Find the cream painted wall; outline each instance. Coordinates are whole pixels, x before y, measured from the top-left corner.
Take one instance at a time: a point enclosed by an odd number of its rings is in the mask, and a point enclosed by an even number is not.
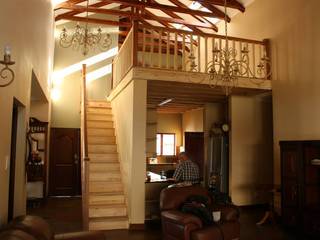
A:
[[[237,205],[249,205],[263,203],[268,203],[269,199],[268,185],[270,186],[273,182],[273,151],[272,147],[273,143],[272,126],[272,106],[271,97],[258,97],[232,96],[230,99],[230,117],[231,121],[230,144],[229,187],[231,197],[233,202]]]
[[[203,118],[203,113],[204,113],[202,108],[197,109],[188,111],[186,111],[182,116],[182,124],[183,134],[184,136],[184,132],[200,132],[204,131]]]
[[[157,132],[160,133],[175,133],[176,135],[176,146],[181,146],[182,144],[182,115],[180,114],[164,114],[158,113],[157,116]]]
[[[320,17],[319,12],[320,4],[320,0],[311,0],[307,1],[301,0],[256,0],[247,8],[245,13],[237,15],[232,21],[229,31],[230,35],[248,38],[260,39],[267,38],[271,39],[273,70],[273,113],[274,135],[274,183],[280,184],[280,163],[279,140],[311,140],[320,138],[320,111],[317,110],[320,103],[320,96],[319,92],[320,86],[320,71],[317,69],[320,62],[320,47],[319,43],[320,35]]]
[[[47,0],[30,0],[28,1],[20,0],[1,1],[0,16],[0,27],[1,31],[0,42],[0,48],[9,43],[12,48],[12,59],[17,63],[12,67],[16,76],[14,82],[9,86],[5,88],[0,88],[0,107],[2,114],[0,120],[1,135],[0,142],[0,225],[6,222],[7,218],[9,177],[8,167],[6,167],[6,158],[10,157],[12,111],[13,99],[15,97],[25,106],[20,109],[19,119],[20,125],[18,131],[18,140],[16,166],[16,170],[15,207],[14,214],[17,215],[25,214],[26,197],[25,188],[25,171],[24,167],[25,159],[25,136],[27,124],[29,116],[32,70],[33,70],[45,95],[49,100],[50,80],[50,74],[52,69],[53,45],[53,11],[51,1]],[[8,19],[12,19],[14,15],[14,21],[8,21]]]
[[[30,108],[30,117],[33,117],[38,119],[41,121],[48,122],[50,121],[49,116],[49,104],[48,102],[38,101],[31,101]]]
[[[147,108],[146,103],[147,85],[147,81],[143,80],[132,80],[116,97],[111,100],[116,131],[118,151],[119,153],[123,179],[128,202],[129,218],[130,224],[143,224],[145,217],[145,191],[146,157],[146,116]]]
[[[55,73],[72,68],[77,69],[63,78],[57,74],[58,77],[53,79],[55,87],[60,93],[60,99],[52,102],[52,127],[75,128],[80,128],[80,94],[81,90],[80,85],[82,77],[81,65],[83,60],[93,59],[98,56],[101,56],[102,52],[98,48],[90,51],[88,55],[84,56],[82,55],[81,51],[77,51],[72,48],[64,48],[59,45],[59,37],[62,27],[64,26],[69,30],[75,27],[76,22],[69,22],[65,24],[57,26],[55,30],[55,48],[54,69]],[[87,83],[87,96],[89,100],[105,100],[111,89],[111,84],[112,74],[110,73]],[[112,62],[114,55],[99,61],[90,66],[87,67],[87,78],[96,71],[109,66],[111,71]],[[111,49],[118,47],[118,37],[115,33],[116,31],[114,27],[103,27],[103,33],[111,33],[112,41]],[[96,29],[100,26],[94,24],[90,24],[89,27]],[[77,63],[81,67],[79,68],[74,68]],[[114,20],[115,17],[110,16],[109,19]]]

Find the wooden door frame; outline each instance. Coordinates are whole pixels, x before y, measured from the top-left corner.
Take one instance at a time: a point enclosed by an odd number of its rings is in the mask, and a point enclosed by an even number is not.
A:
[[[12,220],[14,216],[15,191],[15,186],[16,180],[15,182],[16,174],[16,167],[17,147],[18,131],[19,125],[21,122],[19,120],[20,108],[25,106],[22,103],[15,98],[13,98],[12,110],[11,131],[11,140],[10,155],[9,180],[8,201],[8,219],[7,217],[8,222]]]

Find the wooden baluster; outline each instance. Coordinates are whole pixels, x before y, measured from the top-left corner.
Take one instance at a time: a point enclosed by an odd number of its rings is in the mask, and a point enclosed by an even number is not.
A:
[[[243,59],[242,58],[242,43],[243,42],[239,41],[239,50],[240,48],[239,53],[239,60]]]
[[[167,42],[166,57],[166,68],[169,69],[169,61],[170,47],[170,32],[167,32]]]
[[[138,52],[139,40],[138,31],[139,25],[137,21],[134,21],[133,26],[133,30],[132,51],[132,66],[137,66],[138,64]]]
[[[221,53],[222,47],[222,40],[220,37],[219,42],[219,49]],[[221,57],[219,63],[221,67],[222,64],[222,60]]]
[[[185,71],[186,69],[185,64],[186,66],[186,59],[185,52],[186,54],[185,47],[185,34],[183,34],[182,37],[182,70]]]
[[[269,58],[269,61],[271,61],[271,55],[270,40],[268,39],[264,39],[263,41],[265,48],[265,57]],[[266,71],[268,72],[266,73],[271,73],[271,69],[270,65],[265,66],[267,67]],[[266,76],[268,80],[271,80],[272,79],[272,75],[271,74],[268,76]]]
[[[215,50],[215,38],[212,38],[212,63],[214,63],[214,55],[213,51]]]
[[[175,31],[174,44],[174,70],[177,70],[177,34]]]
[[[232,42],[232,47],[235,51],[236,49],[236,45],[234,39]],[[233,56],[234,61],[235,59],[235,57],[237,56]]]
[[[143,32],[142,45],[142,66],[145,67],[145,63],[146,53],[145,54],[146,46],[146,30],[147,29],[143,28]]]
[[[205,66],[205,73],[207,73],[208,69],[207,67],[208,63],[208,38],[207,37],[203,38],[205,39],[205,50],[204,48],[205,56],[205,64],[204,62]]]
[[[193,40],[193,36],[191,33],[190,38],[190,54],[193,55],[194,58]],[[189,71],[193,71],[195,69],[192,69],[192,66],[193,62],[191,62],[195,60],[193,58],[190,63],[190,67]]]
[[[248,64],[249,70],[247,72],[247,77],[250,77],[250,71],[249,73],[250,67],[250,55],[248,52]],[[249,44],[247,43],[244,45],[246,46],[246,50],[249,51]]]
[[[198,58],[197,56],[198,60],[197,58],[198,62],[197,60],[198,64],[198,72],[201,72],[201,60],[200,56],[201,52],[201,39],[199,35],[197,37],[198,41],[197,54]]]
[[[256,76],[256,57],[255,48],[255,44],[252,44],[252,50],[253,62],[252,60],[253,64],[253,68],[252,71],[254,79]]]
[[[161,68],[162,66],[162,30],[160,30],[159,33],[159,42],[158,49],[159,47],[158,52],[158,67]]]
[[[154,30],[151,31],[150,44],[151,44],[150,51],[150,67],[153,67],[154,63],[153,65],[153,61],[154,45]]]

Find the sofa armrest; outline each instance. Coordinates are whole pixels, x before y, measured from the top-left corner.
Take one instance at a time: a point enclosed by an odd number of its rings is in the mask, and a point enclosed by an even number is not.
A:
[[[106,238],[103,232],[96,231],[94,232],[77,232],[73,233],[59,234],[55,235],[55,240],[106,240]]]
[[[240,213],[238,207],[234,205],[229,204],[227,205],[214,205],[213,209],[215,210],[213,211],[221,211],[221,220],[224,221],[238,221],[240,216]]]
[[[183,225],[192,224],[200,228],[202,228],[202,224],[201,220],[197,217],[193,215],[181,212],[182,211],[174,210],[170,210],[166,211],[163,211],[161,214],[162,218],[168,221],[173,222],[177,224]]]

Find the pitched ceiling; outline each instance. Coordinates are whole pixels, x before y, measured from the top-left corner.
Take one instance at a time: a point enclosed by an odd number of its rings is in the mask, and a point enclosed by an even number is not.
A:
[[[198,0],[194,1],[188,0],[90,0],[88,11],[90,14],[88,22],[130,28],[132,20],[139,20],[152,25],[161,27],[182,29],[192,31],[199,33],[204,32],[209,33],[213,33],[218,30],[216,23],[225,17],[224,10],[224,0]],[[57,2],[55,9],[55,18],[58,25],[63,20],[76,21],[86,21],[86,0],[52,0]],[[244,12],[246,6],[254,0],[227,0],[228,11],[227,12],[227,18],[229,22],[232,16],[240,12]],[[119,16],[119,21],[106,20],[105,15]]]

